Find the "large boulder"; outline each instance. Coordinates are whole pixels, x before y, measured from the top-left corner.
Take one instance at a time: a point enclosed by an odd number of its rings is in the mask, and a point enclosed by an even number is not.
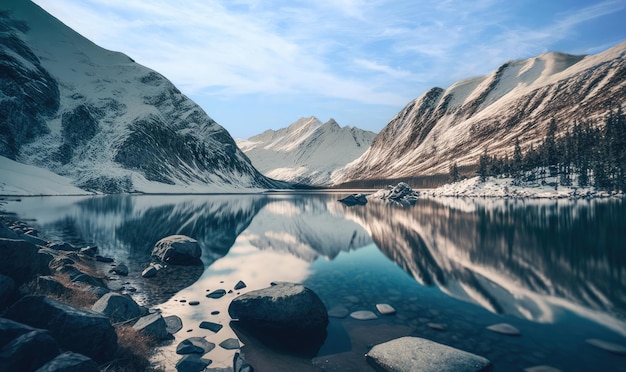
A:
[[[15,283],[13,279],[7,276],[0,274],[0,310],[4,309],[8,302],[11,298],[15,289]]]
[[[104,362],[110,360],[114,355],[117,349],[117,336],[114,328],[111,324],[108,317],[93,311],[76,308],[42,296],[25,296],[8,309],[4,317],[35,327],[49,330],[54,338],[62,348],[68,350],[83,354],[93,359],[97,362]]]
[[[47,362],[55,357],[60,351],[58,345],[48,331],[39,329],[35,329],[27,333],[22,334],[11,341],[0,350],[0,371],[32,371],[42,366]]]
[[[39,249],[36,245],[22,240],[4,239],[0,238],[0,273],[10,277],[14,280],[18,286],[30,280],[37,272],[39,263],[37,253]]]
[[[367,203],[367,199],[366,194],[357,194],[355,193],[338,200],[340,202],[348,206],[362,205],[366,205]]]
[[[393,372],[401,372],[422,371],[426,372],[451,371],[459,372],[472,371],[492,371],[493,367],[489,360],[483,357],[422,338],[412,337],[403,337],[374,346],[366,355],[367,360],[378,370]]]
[[[18,235],[12,230],[7,227],[1,220],[0,222],[0,238],[11,239],[18,239]]]
[[[380,199],[392,204],[395,204],[403,206],[409,206],[414,205],[420,196],[420,191],[414,191],[407,183],[401,182],[394,186],[389,185],[386,190],[380,190],[373,194],[372,198],[376,199]]]
[[[109,317],[114,322],[123,322],[140,317],[142,313],[141,308],[130,296],[111,292],[104,295],[92,306],[92,310],[103,314]]]
[[[40,368],[35,371],[38,372],[99,372],[98,365],[93,360],[81,354],[68,351],[57,356]]]
[[[11,341],[16,338],[23,334],[28,333],[36,329],[30,326],[8,319],[0,317],[0,349],[2,348]]]
[[[291,349],[304,355],[314,354],[326,337],[326,327],[328,323],[327,311],[322,301],[313,291],[300,284],[288,283],[279,283],[269,287],[249,292],[235,298],[229,306],[228,310],[230,317],[238,321],[233,324],[252,334],[270,346],[274,346]]]
[[[167,330],[167,325],[161,314],[157,313],[153,313],[140,318],[135,324],[133,328],[139,332],[147,336],[154,338],[158,340],[163,340],[167,339],[171,337]]]
[[[200,259],[202,251],[200,246],[196,240],[184,235],[172,235],[158,241],[152,251],[152,257],[167,263],[177,265],[191,265],[201,263]]]

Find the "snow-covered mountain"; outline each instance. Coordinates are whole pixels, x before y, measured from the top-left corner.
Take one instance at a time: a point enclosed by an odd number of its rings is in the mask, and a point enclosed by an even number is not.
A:
[[[389,122],[374,140],[371,147],[359,158],[334,175],[334,183],[368,179],[393,179],[423,175],[447,173],[451,162],[457,162],[459,166],[476,164],[486,147],[491,155],[512,154],[515,141],[518,137],[523,148],[544,137],[549,123],[553,117],[562,132],[577,120],[595,119],[604,115],[611,109],[626,105],[626,41],[608,50],[595,55],[579,56],[551,52],[532,58],[508,62],[489,75],[460,81],[446,89],[433,88],[409,104]]]
[[[266,176],[276,179],[312,185],[328,185],[333,173],[364,153],[375,137],[375,133],[347,126],[342,128],[332,118],[324,124],[315,117],[300,119],[285,128],[276,131],[269,130],[245,140],[237,139],[237,144],[251,160],[253,165]]]
[[[221,191],[245,188],[268,188],[280,185],[257,172],[228,133],[162,75],[136,63],[126,55],[102,49],[72,30],[28,0],[13,0],[0,4],[0,156],[22,163],[50,170],[83,189],[104,192],[198,192]],[[10,192],[20,188],[19,181],[25,177],[13,179],[11,174],[3,174],[1,179]]]

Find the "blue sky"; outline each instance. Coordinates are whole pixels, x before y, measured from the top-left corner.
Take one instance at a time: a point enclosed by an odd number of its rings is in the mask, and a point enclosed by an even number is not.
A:
[[[573,0],[441,0],[437,1],[365,0],[184,0],[33,0],[41,7],[100,46],[125,53],[136,61],[161,73],[174,83],[235,137],[246,138],[265,130],[284,127],[301,117],[314,115],[324,122],[332,117],[340,124],[378,131],[409,102],[435,86],[445,88],[458,80],[488,73],[509,60],[526,58],[550,51],[584,54],[602,51],[626,39],[626,0],[587,1]]]

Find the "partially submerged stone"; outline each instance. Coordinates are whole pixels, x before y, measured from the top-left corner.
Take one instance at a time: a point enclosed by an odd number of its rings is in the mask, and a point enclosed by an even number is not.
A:
[[[206,340],[204,337],[191,337],[184,340],[177,345],[176,352],[178,354],[184,355],[187,354],[199,354],[203,355],[209,352],[215,348],[215,344]]]
[[[177,372],[197,372],[202,371],[213,362],[210,359],[206,359],[196,354],[187,354],[177,362],[176,366]]]
[[[203,329],[207,329],[215,333],[219,332],[223,327],[221,324],[211,322],[207,321],[204,321],[200,323],[199,327]]]
[[[164,320],[160,313],[154,313],[140,318],[133,327],[136,330],[148,336],[153,337],[159,340],[163,340],[171,337],[167,331],[167,325]]]
[[[350,313],[349,309],[346,307],[342,305],[337,305],[328,311],[328,316],[330,317],[339,318],[343,318],[347,317]]]
[[[422,371],[427,372],[435,372],[448,371],[452,372],[479,371],[492,371],[493,367],[489,360],[483,357],[422,338],[412,337],[403,337],[374,346],[366,355],[367,361],[383,371],[404,372]]]
[[[396,311],[391,305],[387,304],[377,304],[376,307],[379,312],[383,315],[390,315],[395,314]]]
[[[171,315],[163,318],[166,324],[168,333],[173,334],[174,334],[181,330],[183,326],[182,319],[179,317],[175,315]]]
[[[155,245],[152,251],[152,257],[153,257],[167,263],[177,265],[191,265],[201,263],[200,259],[202,251],[200,246],[196,240],[184,235],[172,235],[159,240]]]
[[[227,350],[232,350],[239,349],[241,346],[238,339],[234,338],[228,338],[220,343],[219,346]]]
[[[507,323],[498,323],[500,324],[496,324],[486,327],[490,331],[494,332],[511,336],[520,336],[521,332],[515,327]]]
[[[361,311],[356,311],[351,313],[350,316],[351,318],[359,320],[371,320],[379,318],[376,314],[371,311],[367,310],[359,310]]]
[[[338,200],[340,202],[346,205],[346,206],[365,205],[367,204],[367,201],[366,194],[357,194],[355,193]]]
[[[602,340],[598,339],[587,339],[586,342],[591,345],[618,355],[626,355],[626,347],[622,345]]]
[[[218,299],[226,295],[226,290],[222,289],[218,289],[206,295],[207,298]]]

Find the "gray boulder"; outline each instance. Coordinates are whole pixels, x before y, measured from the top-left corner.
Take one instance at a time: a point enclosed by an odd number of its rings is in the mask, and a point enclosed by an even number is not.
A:
[[[170,338],[171,336],[167,331],[167,325],[161,314],[155,313],[140,318],[135,324],[133,328],[139,332],[150,337],[152,337],[158,340],[164,340]]]
[[[98,365],[93,360],[81,354],[68,351],[57,356],[40,368],[35,371],[38,372],[99,372]]]
[[[36,245],[22,240],[0,239],[0,273],[10,277],[15,281],[18,286],[32,279],[37,272],[38,266],[38,262],[37,253],[39,249]]]
[[[378,370],[393,372],[428,371],[445,371],[455,372],[474,371],[492,371],[493,367],[490,361],[483,357],[422,338],[412,337],[403,337],[374,346],[366,355],[366,359]]]
[[[111,292],[105,294],[92,306],[92,310],[107,316],[115,323],[128,321],[140,317],[142,312],[140,306],[129,296]]]
[[[206,359],[196,354],[187,354],[178,361],[176,365],[177,372],[195,372],[204,371],[207,366],[208,366],[213,362],[209,359]]]
[[[362,205],[366,205],[367,201],[366,194],[352,194],[338,200],[340,202],[348,206]]]
[[[61,352],[60,351],[58,345],[48,331],[38,329],[23,334],[14,339],[6,345],[0,351],[0,371],[32,371],[42,366]]]
[[[9,319],[0,317],[0,349],[2,348],[11,341],[16,338],[23,334],[28,333],[36,329],[32,327]]]
[[[110,272],[114,273],[121,276],[128,276],[129,272],[129,270],[127,266],[125,264],[121,263],[117,265],[117,266],[110,270]]]
[[[52,276],[38,276],[37,279],[37,288],[43,293],[47,294],[62,295],[69,292],[71,290],[66,287],[60,282]]]
[[[203,355],[209,352],[215,348],[215,344],[206,340],[204,337],[191,337],[184,340],[177,345],[176,352],[178,354],[184,355],[187,354],[198,354]]]
[[[268,345],[298,353],[306,356],[315,355],[326,337],[326,327],[328,323],[328,315],[324,304],[314,292],[300,284],[288,283],[278,283],[270,287],[249,292],[235,298],[229,306],[228,311],[231,318],[238,320],[234,325],[252,334]]]
[[[152,257],[170,264],[181,265],[191,265],[201,263],[200,259],[202,251],[200,246],[196,240],[184,235],[172,235],[158,241],[152,251]]]
[[[380,190],[371,196],[377,199],[381,199],[389,203],[396,204],[403,206],[407,206],[414,205],[420,196],[420,191],[414,191],[407,183],[401,182],[394,186],[388,186],[386,190]]]
[[[0,221],[0,238],[8,239],[12,239],[14,240],[18,239],[18,235],[12,230],[7,227],[4,223]]]
[[[111,324],[108,317],[93,311],[76,308],[42,296],[25,296],[17,302],[6,311],[5,317],[37,328],[47,329],[63,349],[83,354],[93,359],[97,362],[104,362],[110,360],[114,355],[117,349],[117,336],[114,328]]]

